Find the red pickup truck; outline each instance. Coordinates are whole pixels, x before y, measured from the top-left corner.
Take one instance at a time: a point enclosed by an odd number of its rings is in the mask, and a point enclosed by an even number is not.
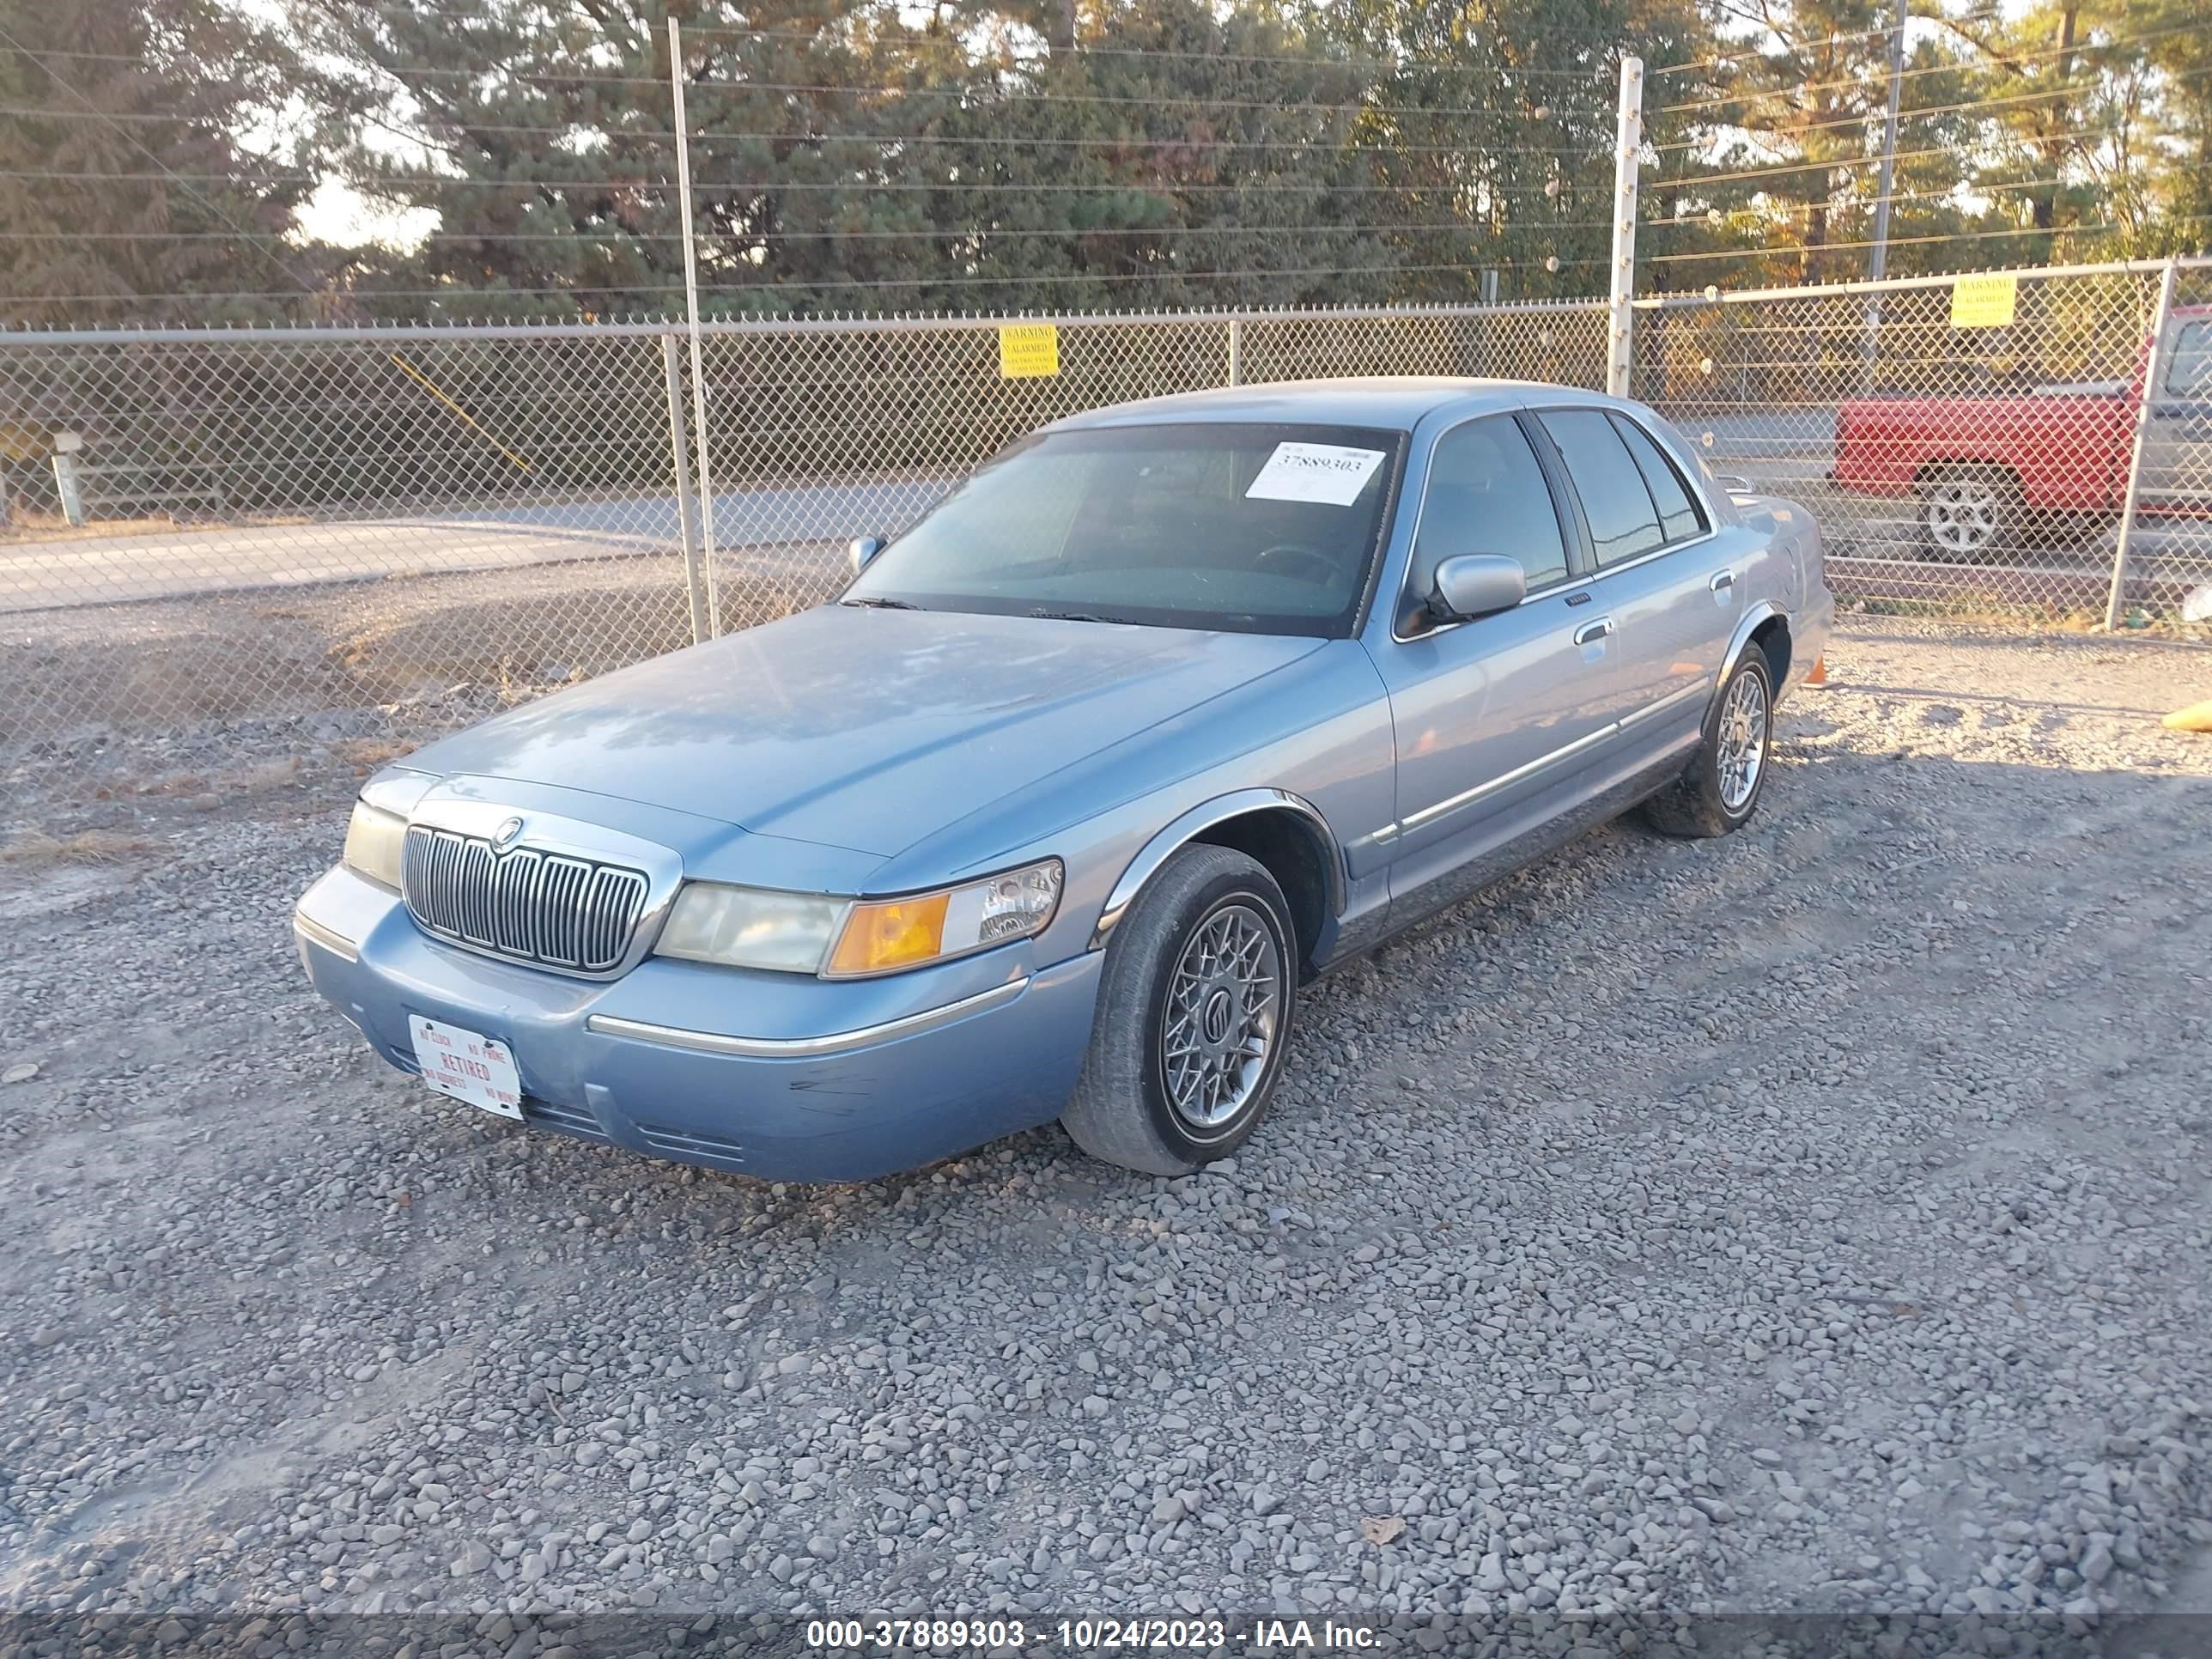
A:
[[[2130,379],[2087,385],[2039,386],[2014,395],[1993,397],[1871,397],[1844,402],[1838,410],[1832,481],[1844,489],[1873,495],[1917,499],[1917,523],[1936,557],[1978,562],[2021,541],[2021,532],[2048,515],[2115,511],[2124,498],[2136,410],[2148,370],[2156,373],[2138,501],[2145,511],[2196,514],[2212,510],[2212,306],[2176,308],[2160,350],[2146,346],[2143,362]]]

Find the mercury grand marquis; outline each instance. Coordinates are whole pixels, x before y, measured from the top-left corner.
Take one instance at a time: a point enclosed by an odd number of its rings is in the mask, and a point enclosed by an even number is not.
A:
[[[1289,1055],[1300,986],[1592,826],[1637,805],[1661,832],[1714,837],[1746,823],[1767,785],[1775,704],[1820,659],[1834,613],[1818,528],[1802,506],[1723,490],[1684,437],[1644,406],[1561,387],[1478,380],[1373,378],[1224,390],[1107,407],[1021,438],[891,542],[854,541],[853,579],[834,602],[587,682],[433,744],[367,781],[337,865],[299,901],[295,934],[312,981],[385,1058],[459,1103],[591,1141],[775,1180],[854,1181],[921,1164],[1056,1119],[1092,1155],[1143,1172],[1185,1173],[1241,1146],[1264,1117]]]

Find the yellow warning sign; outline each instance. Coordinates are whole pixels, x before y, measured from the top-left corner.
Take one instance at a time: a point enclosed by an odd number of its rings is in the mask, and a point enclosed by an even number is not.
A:
[[[2018,288],[2017,275],[1984,275],[1959,277],[1954,282],[1950,321],[1957,328],[1981,328],[2006,326],[2014,322]]]
[[[1000,369],[1002,378],[1036,378],[1057,376],[1060,369],[1056,325],[1050,324],[1001,325],[999,330]]]

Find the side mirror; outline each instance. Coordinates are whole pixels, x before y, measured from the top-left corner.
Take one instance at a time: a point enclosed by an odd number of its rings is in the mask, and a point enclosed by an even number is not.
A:
[[[848,562],[853,573],[857,575],[880,552],[886,544],[884,538],[864,535],[848,541]]]
[[[1526,572],[1518,560],[1494,555],[1468,555],[1447,558],[1437,565],[1428,606],[1431,615],[1443,621],[1463,621],[1518,605],[1527,594]]]

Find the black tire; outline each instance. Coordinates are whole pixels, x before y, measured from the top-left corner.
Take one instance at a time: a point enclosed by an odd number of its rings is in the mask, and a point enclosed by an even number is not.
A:
[[[2026,499],[2019,478],[2008,467],[1977,463],[1948,463],[1932,469],[1919,480],[1920,530],[1923,549],[1930,558],[1949,562],[1984,563],[2020,548],[2026,517]]]
[[[1646,822],[1662,834],[1679,837],[1707,838],[1731,833],[1748,820],[1755,811],[1771,769],[1771,732],[1774,702],[1772,670],[1764,650],[1754,642],[1745,647],[1714,700],[1706,717],[1704,740],[1682,776],[1644,804]],[[1723,726],[1734,709],[1735,698],[1754,696],[1758,704],[1756,760],[1747,792],[1734,805],[1729,805],[1730,788],[1724,786]],[[1739,691],[1740,683],[1748,678],[1756,682],[1756,694]]]
[[[1280,887],[1265,867],[1242,852],[1194,844],[1180,849],[1154,875],[1114,930],[1107,947],[1096,1018],[1085,1068],[1060,1121],[1074,1141],[1094,1158],[1131,1170],[1163,1176],[1186,1175],[1241,1146],[1267,1111],[1281,1073],[1293,1022],[1297,972],[1296,934]],[[1255,1030],[1257,1006],[1224,981],[1197,992],[1182,1012],[1186,1031],[1204,1039],[1218,1013],[1223,1036],[1218,1048],[1207,1039],[1207,1058],[1177,1071],[1187,1098],[1197,1074],[1235,1086],[1236,1098],[1219,1103],[1229,1113],[1218,1121],[1201,1123],[1177,1106],[1170,1088],[1166,1036],[1176,1017],[1169,1004],[1179,963],[1209,927],[1212,939],[1240,939],[1262,966],[1271,948],[1274,967],[1265,1038]],[[1265,1042],[1255,1072],[1226,1058],[1255,1039]]]

